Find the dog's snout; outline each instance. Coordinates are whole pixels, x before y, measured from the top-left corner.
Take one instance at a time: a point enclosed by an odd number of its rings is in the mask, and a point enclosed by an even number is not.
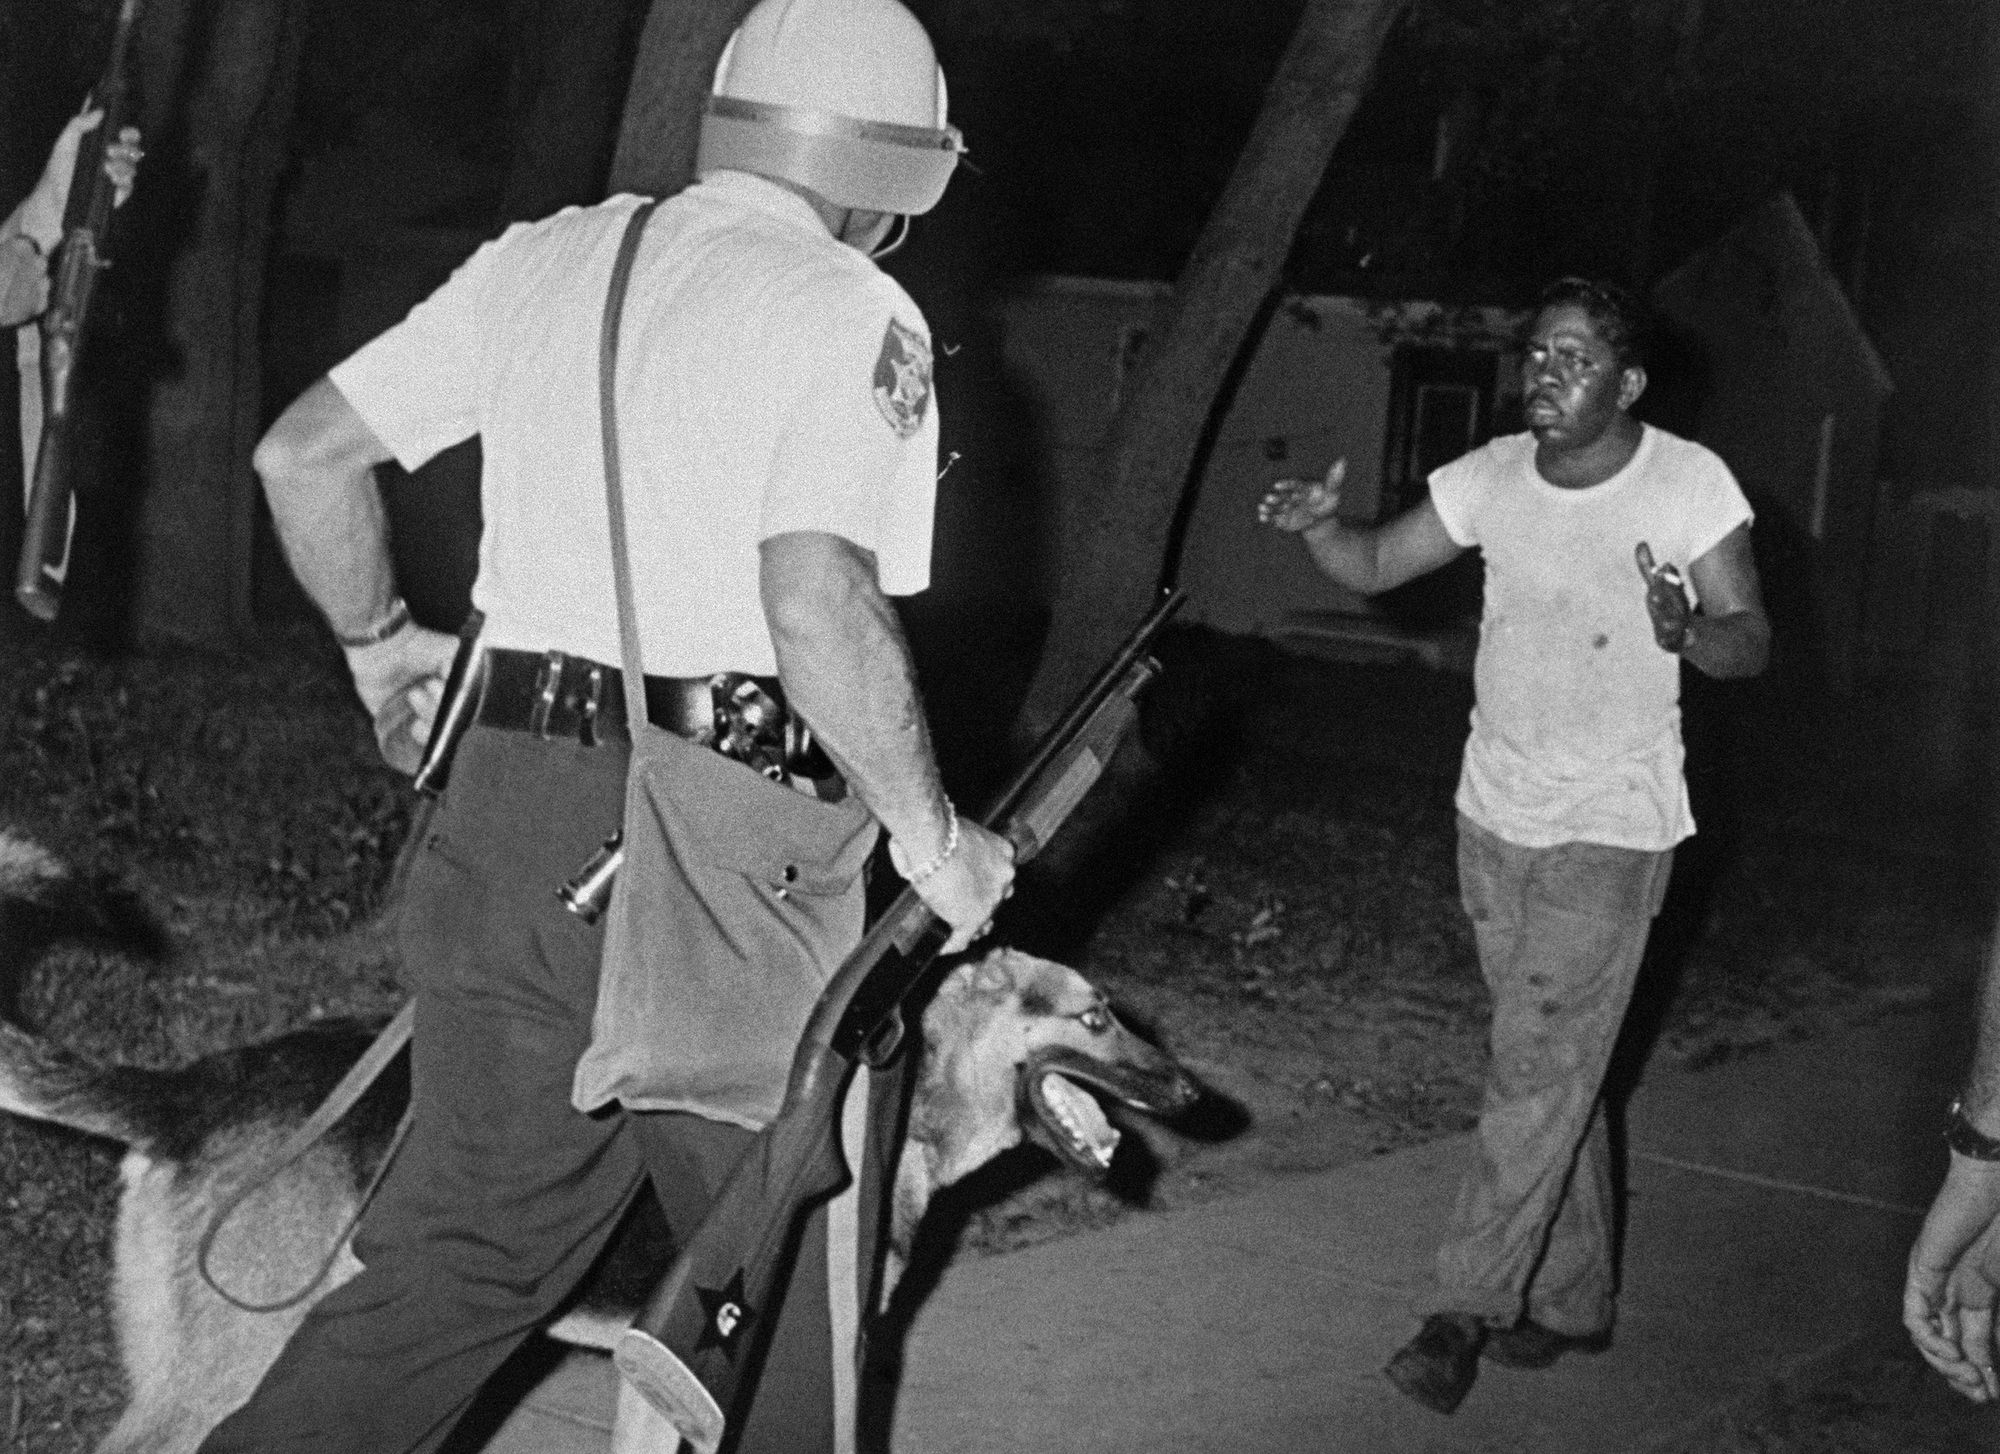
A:
[[[1202,1088],[1180,1065],[1169,1062],[1169,1067],[1155,1105],[1149,1108],[1157,1115],[1173,1116],[1189,1109],[1203,1096]]]
[[[1204,1094],[1203,1088],[1172,1056],[1125,1031],[1129,1043],[1124,1060],[1131,1074],[1124,1100],[1129,1107],[1156,1116],[1174,1116],[1191,1108]]]
[[[1202,1096],[1204,1090],[1194,1079],[1185,1072],[1177,1069],[1171,1094],[1171,1110],[1175,1112],[1185,1111],[1193,1106]]]

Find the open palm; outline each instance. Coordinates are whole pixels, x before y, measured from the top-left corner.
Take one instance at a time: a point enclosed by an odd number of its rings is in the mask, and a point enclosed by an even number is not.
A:
[[[1346,463],[1342,458],[1331,465],[1323,478],[1315,480],[1288,478],[1273,482],[1258,505],[1258,517],[1261,523],[1289,532],[1305,531],[1333,516],[1337,509]]]

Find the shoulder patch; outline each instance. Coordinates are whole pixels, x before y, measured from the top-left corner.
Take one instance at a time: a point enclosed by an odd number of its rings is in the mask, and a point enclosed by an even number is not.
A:
[[[872,393],[877,408],[899,438],[908,439],[922,426],[931,395],[933,360],[930,344],[924,337],[895,319],[889,321],[873,372]]]

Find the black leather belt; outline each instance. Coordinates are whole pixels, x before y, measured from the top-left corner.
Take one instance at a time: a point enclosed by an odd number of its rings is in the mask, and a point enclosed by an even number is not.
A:
[[[713,676],[686,678],[647,675],[645,682],[646,713],[655,725],[720,752],[775,777],[785,775],[821,780],[835,771],[802,722],[786,708],[782,687],[776,678],[722,672]],[[492,728],[577,740],[589,746],[601,740],[630,741],[621,670],[559,651],[541,652],[494,647],[488,650],[476,722]]]

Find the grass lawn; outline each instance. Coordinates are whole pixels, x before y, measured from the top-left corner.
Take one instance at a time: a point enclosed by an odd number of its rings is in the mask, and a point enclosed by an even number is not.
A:
[[[936,1250],[997,1251],[1129,1214],[1133,1194],[1170,1206],[1420,1141],[1470,1125],[1477,1097],[1485,1003],[1455,887],[1451,793],[1470,700],[1467,681],[1406,666],[1333,664],[1190,630],[1173,635],[1145,725],[1156,768],[1102,793],[1024,884],[1004,931],[1021,945],[1075,961],[1226,1097],[1232,1113],[1189,1134],[1152,1133],[1111,1188],[1088,1188],[1023,1155],[992,1167],[934,1217]],[[128,883],[170,933],[174,952],[153,962],[104,946],[60,949],[30,974],[23,1009],[49,1035],[93,1054],[164,1065],[332,1012],[386,1011],[399,997],[379,910],[413,804],[409,789],[383,767],[324,634],[300,627],[241,657],[68,658],[51,646],[0,646],[8,710],[0,737],[0,821],[33,834],[80,869]],[[1689,695],[1690,775],[1704,832],[1684,853],[1622,1061],[1626,1076],[1647,1054],[1698,1067],[1965,988],[1985,925],[1968,874],[1938,842],[1888,843],[1864,787],[1881,776],[1861,722],[1773,682]],[[71,1454],[101,1434],[121,1399],[101,1297],[115,1150],[7,1120],[0,1139],[0,1451]],[[971,802],[994,739],[963,706],[982,686],[943,667],[928,675],[949,774]],[[1885,1364],[1847,1404],[1871,1410],[1910,1379]],[[1742,1448],[1848,1448],[1767,1441]]]

